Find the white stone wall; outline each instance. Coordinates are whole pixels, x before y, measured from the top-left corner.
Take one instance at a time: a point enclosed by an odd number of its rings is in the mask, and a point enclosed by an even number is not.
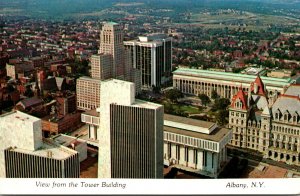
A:
[[[42,146],[42,133],[41,120],[21,112],[18,111],[0,116],[0,133],[1,131],[0,138],[0,177],[5,177],[5,170],[4,149],[11,147],[15,147],[19,148],[33,151]]]
[[[110,104],[115,103],[122,105],[130,105],[134,103],[135,97],[135,90],[134,83],[117,80],[113,79],[114,80],[103,81],[101,84],[101,88],[100,97],[101,101],[100,106],[97,110],[100,114],[100,126],[97,135],[98,135],[99,143],[98,166],[98,178],[111,178],[111,165],[110,142]]]

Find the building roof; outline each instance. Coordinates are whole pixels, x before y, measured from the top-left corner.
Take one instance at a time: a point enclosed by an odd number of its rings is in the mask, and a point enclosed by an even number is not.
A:
[[[267,94],[265,92],[265,88],[264,84],[261,79],[259,75],[258,75],[253,83],[251,83],[250,88],[250,90],[256,94],[263,95]]]
[[[43,141],[42,146],[38,149],[34,151],[22,149],[20,148],[12,148],[14,147],[8,148],[8,149],[12,151],[29,154],[37,156],[46,157],[55,159],[59,160],[63,160],[68,158],[73,155],[77,154],[77,152],[76,151],[61,145],[55,143],[48,139],[43,139]]]
[[[85,81],[83,80],[87,81],[91,81],[97,83],[99,83],[100,85],[101,81],[102,80],[92,78],[87,76],[83,76],[79,78],[78,77],[77,81],[81,81],[79,80]]]
[[[285,93],[283,94],[288,95],[296,96],[300,97],[300,85],[298,84],[294,84],[290,86],[289,87]]]
[[[262,114],[263,115],[267,116],[271,116],[272,115],[271,110],[268,106],[266,106],[263,111]]]
[[[32,122],[32,123],[40,121],[40,119],[30,115],[16,110],[16,111],[11,112],[0,115],[0,118],[4,118],[6,120],[4,121],[11,122],[15,122],[19,121],[22,122],[24,121],[28,122]]]
[[[231,107],[236,108],[235,105],[236,105],[236,101],[238,101],[238,100],[242,102],[242,108],[240,109],[247,110],[248,108],[247,97],[241,86],[239,89],[238,93],[237,94],[233,96],[232,100]]]
[[[136,99],[135,101],[131,106],[135,107],[139,107],[153,109],[157,109],[164,106],[162,106],[162,105],[151,102],[144,101],[142,100]]]
[[[248,84],[252,82],[256,79],[256,76],[252,75],[240,74],[236,73],[222,72],[213,71],[197,69],[185,68],[179,68],[172,73],[175,75],[180,75],[203,78],[209,78],[217,80],[225,80],[233,82],[246,83]],[[263,83],[266,85],[271,86],[282,87],[287,86],[295,82],[295,81],[290,78],[279,78],[265,77],[261,77]]]
[[[300,100],[298,96],[286,95],[280,95],[273,105],[272,107],[272,111],[273,115],[278,109],[281,113],[283,113],[287,111],[292,115],[295,113],[300,113]]]
[[[24,99],[19,102],[20,103],[22,104],[25,109],[29,107],[31,107],[45,103],[44,102],[43,100],[36,97],[32,97],[30,98]]]
[[[98,113],[96,110],[97,109],[92,109],[94,110],[89,110],[83,113],[82,114],[90,116],[99,117],[100,117],[99,111]]]
[[[61,145],[68,147],[70,147],[72,143],[73,144],[76,146],[82,144],[82,143],[86,143],[87,142],[81,139],[79,139],[75,137],[63,134],[58,134],[60,135],[57,135],[52,138],[55,143]]]
[[[171,115],[165,114],[164,116],[164,120],[180,123],[186,124],[186,129],[181,126],[180,128],[176,127],[171,127],[167,125],[164,125],[164,131],[182,135],[193,137],[200,139],[202,139],[219,142],[220,141],[228,134],[230,130],[229,129],[217,127],[215,123],[193,119]],[[189,128],[188,128],[190,125],[197,126],[201,128],[213,128],[212,132],[210,132],[210,134],[193,131],[189,130]]]
[[[262,110],[267,106],[268,106],[268,101],[266,97],[265,96],[257,95],[251,95],[252,100],[253,100],[257,107],[257,109]]]
[[[63,85],[66,83],[66,79],[64,78],[59,77],[55,77],[56,83],[58,90],[62,90]]]
[[[204,121],[188,118],[172,115],[168,114],[164,114],[164,120],[176,122],[183,123],[190,125],[197,126],[205,128],[209,128],[213,126],[216,123]]]

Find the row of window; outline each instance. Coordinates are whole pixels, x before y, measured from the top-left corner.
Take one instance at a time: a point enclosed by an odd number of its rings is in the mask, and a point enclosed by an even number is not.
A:
[[[177,143],[181,143],[187,145],[196,146],[200,148],[216,151],[218,150],[217,144],[216,142],[212,142],[196,138],[194,138],[182,135],[166,132],[164,132],[164,140],[171,141],[173,141]]]

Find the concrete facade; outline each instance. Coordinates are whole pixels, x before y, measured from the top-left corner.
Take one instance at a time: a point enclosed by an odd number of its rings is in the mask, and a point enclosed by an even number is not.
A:
[[[164,119],[164,163],[165,165],[179,168],[188,171],[214,178],[216,178],[224,168],[228,161],[227,156],[227,144],[230,142],[232,135],[231,129],[219,128],[216,124],[192,119],[165,114]]]
[[[163,145],[162,141],[163,125],[162,119],[163,111],[163,106],[147,102],[143,102],[135,99],[135,88],[134,83],[111,79],[113,80],[103,81],[101,88],[101,100],[100,108],[96,110],[100,113],[100,128],[98,132],[99,147],[98,176],[100,178],[163,178],[163,151],[162,153]],[[127,148],[129,153],[131,151],[136,153],[139,148],[139,153],[131,154],[123,153],[116,155],[117,149],[121,151]],[[120,164],[125,161],[123,171],[118,170]],[[136,168],[135,164],[130,164],[130,160],[139,165],[141,166]],[[140,131],[135,133],[136,127],[139,127]],[[151,157],[146,158],[142,156],[147,154]],[[144,144],[149,144],[148,148],[144,148]],[[123,132],[125,134],[123,139],[120,134]],[[132,133],[137,135],[133,136],[128,136]],[[121,117],[124,120],[115,120]],[[145,126],[150,123],[152,126]],[[144,117],[148,115],[148,119]],[[137,145],[139,141],[141,145]],[[123,147],[119,146],[123,143]],[[151,142],[146,138],[151,139]]]
[[[51,163],[51,159],[56,160],[65,160],[71,157],[74,162],[78,161],[78,165],[80,160],[76,160],[77,152],[72,150],[68,150],[62,149],[63,147],[42,139],[42,128],[40,119],[18,111],[0,115],[0,132],[1,130],[0,139],[0,177],[47,177],[52,176],[52,174],[42,175],[42,173],[38,174],[36,170],[30,169],[33,167],[42,171],[44,167],[38,164],[38,157],[46,157]],[[74,165],[70,171],[72,170],[72,177],[79,177],[79,168]],[[17,161],[20,160],[24,160],[35,160],[35,163],[24,165]],[[61,173],[57,173],[53,177],[64,177],[65,175]],[[55,165],[50,166],[53,170],[57,169]],[[22,155],[26,155],[25,159]],[[59,171],[64,172],[64,169]],[[28,171],[27,173],[21,171]],[[10,157],[14,154],[14,157]],[[7,170],[10,173],[6,173]],[[16,159],[15,157],[20,157]]]

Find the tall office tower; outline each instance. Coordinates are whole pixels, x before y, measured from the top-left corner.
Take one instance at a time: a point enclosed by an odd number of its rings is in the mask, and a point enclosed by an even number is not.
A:
[[[97,109],[100,114],[100,128],[98,136],[100,149],[99,147],[98,178],[163,178],[163,106],[157,104],[139,100],[135,100],[135,87],[134,83],[113,79],[111,80],[103,81],[101,85],[101,99],[100,108]]]
[[[172,39],[163,34],[152,34],[147,36],[140,36],[138,40],[128,41],[124,42],[125,48],[131,51],[132,55],[131,54],[133,64],[133,68],[137,68],[137,69],[141,70],[142,88],[150,88],[154,85],[155,86],[160,86],[165,83],[171,79],[172,54]]]
[[[103,80],[111,78],[112,76],[111,70],[112,66],[112,56],[107,54],[97,54],[91,56],[91,74],[92,78],[97,79]]]
[[[18,111],[0,115],[0,178],[6,177],[9,178],[59,178],[63,177],[68,178],[68,177],[72,178],[79,177],[80,172],[79,159],[78,153],[76,151],[52,142],[46,139],[42,139],[42,127],[40,119]]]
[[[124,48],[123,41],[124,35],[122,27],[118,24],[113,22],[109,22],[103,24],[100,34],[100,44],[99,53],[102,54],[108,54],[112,55],[113,60],[112,65],[113,63],[112,70],[112,77],[114,78],[118,78],[123,79],[125,70],[124,69]]]
[[[76,82],[77,105],[77,109],[84,110],[90,110],[98,108],[100,105],[100,88],[101,80],[83,76],[83,77],[78,78]]]

